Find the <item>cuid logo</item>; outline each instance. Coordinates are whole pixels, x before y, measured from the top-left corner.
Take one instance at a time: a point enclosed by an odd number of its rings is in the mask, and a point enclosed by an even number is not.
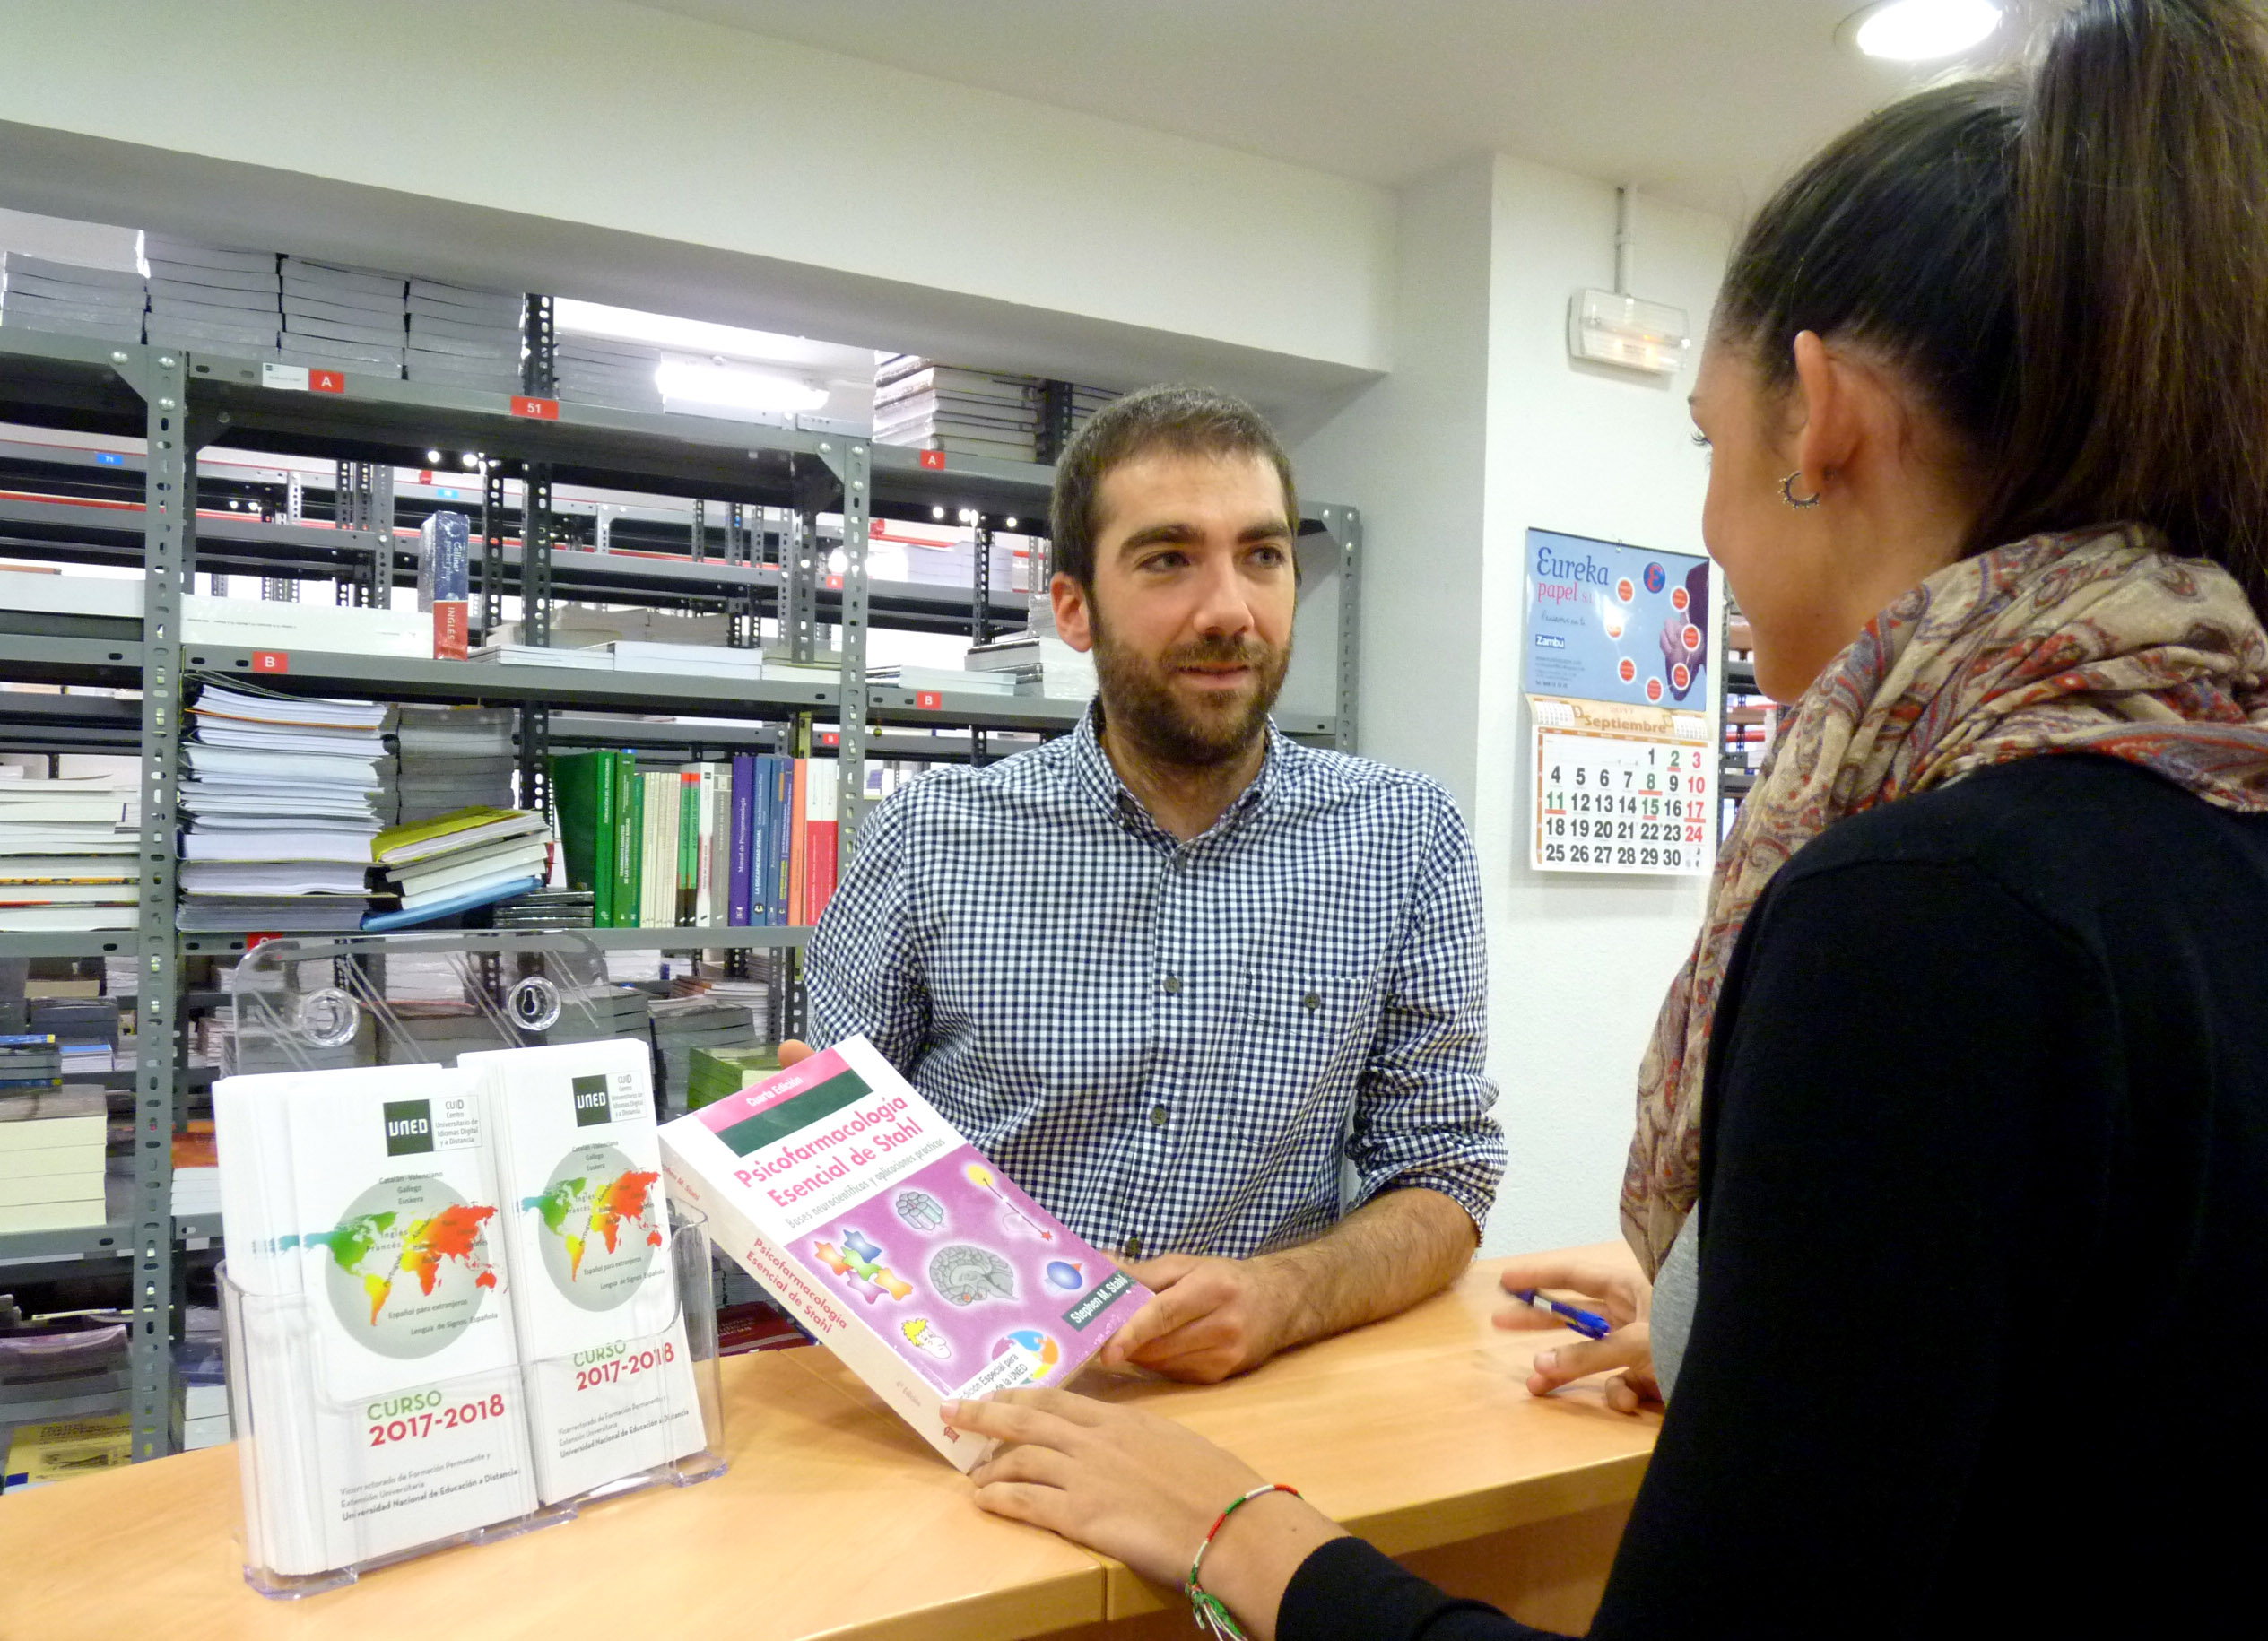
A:
[[[435,1149],[429,1099],[385,1102],[383,1108],[387,1150],[389,1156],[430,1152]]]
[[[602,1074],[576,1076],[571,1082],[576,1124],[579,1126],[603,1124],[611,1121],[611,1098],[608,1090],[608,1078]]]

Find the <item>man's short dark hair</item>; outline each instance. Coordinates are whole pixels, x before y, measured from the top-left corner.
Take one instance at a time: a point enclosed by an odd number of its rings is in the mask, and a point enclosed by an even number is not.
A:
[[[1127,395],[1096,412],[1059,459],[1051,500],[1052,568],[1091,590],[1094,579],[1099,488],[1108,473],[1126,462],[1158,451],[1210,456],[1263,456],[1273,465],[1282,484],[1290,531],[1298,535],[1299,513],[1290,459],[1273,430],[1252,405],[1234,395],[1200,386],[1154,386]]]

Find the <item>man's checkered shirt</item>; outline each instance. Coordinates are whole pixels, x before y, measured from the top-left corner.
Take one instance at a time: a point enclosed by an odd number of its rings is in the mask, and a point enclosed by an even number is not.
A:
[[[1343,1212],[1343,1161],[1351,1165],[1351,1210],[1392,1185],[1426,1185],[1451,1196],[1483,1226],[1507,1159],[1484,1057],[1485,964],[1476,863],[1470,838],[1446,792],[1427,778],[1296,742],[1272,729],[1262,774],[1209,831],[1185,845],[1160,827],[1122,784],[1099,745],[1091,712],[1075,733],[987,768],[934,770],[879,805],[811,944],[807,982],[816,1042],[863,1033],[1008,1174],[1094,1246],[1137,1257],[1173,1251],[1242,1257],[1320,1234]]]

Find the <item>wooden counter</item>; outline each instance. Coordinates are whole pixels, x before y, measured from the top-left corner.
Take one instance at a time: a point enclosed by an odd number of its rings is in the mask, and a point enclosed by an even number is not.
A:
[[[665,1611],[672,1636],[882,1641],[1190,1635],[1181,1599],[1043,1532],[984,1515],[969,1502],[969,1485],[821,1350],[739,1356],[722,1364],[731,1470],[708,1483],[604,1503],[568,1524],[397,1565],[345,1589],[293,1602],[267,1601],[241,1582],[235,1451],[209,1449],[0,1500],[0,1641],[109,1637],[201,1641],[451,1635],[553,1638],[639,1611]],[[1089,1388],[1156,1407],[1232,1447],[1265,1474],[1298,1484],[1317,1506],[1430,1577],[1508,1606],[1526,1620],[1578,1628],[1588,1619],[1658,1423],[1606,1410],[1595,1382],[1539,1402],[1524,1390],[1525,1363],[1564,1332],[1496,1332],[1493,1263],[1402,1317],[1290,1354],[1239,1380],[1207,1388],[1120,1379]]]

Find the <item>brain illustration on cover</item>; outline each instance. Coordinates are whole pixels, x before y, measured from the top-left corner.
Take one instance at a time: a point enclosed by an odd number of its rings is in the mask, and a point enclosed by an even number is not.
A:
[[[415,1359],[445,1349],[469,1324],[497,1282],[485,1231],[497,1209],[467,1203],[445,1183],[427,1176],[385,1179],[355,1199],[335,1229],[304,1238],[329,1255],[325,1263],[326,1295],[341,1322],[372,1350],[395,1359]]]
[[[543,1194],[523,1200],[522,1208],[536,1214],[545,1272],[562,1296],[585,1310],[604,1311],[621,1306],[639,1292],[664,1241],[657,1171],[639,1168],[616,1145],[595,1143],[574,1147],[552,1170]]]

